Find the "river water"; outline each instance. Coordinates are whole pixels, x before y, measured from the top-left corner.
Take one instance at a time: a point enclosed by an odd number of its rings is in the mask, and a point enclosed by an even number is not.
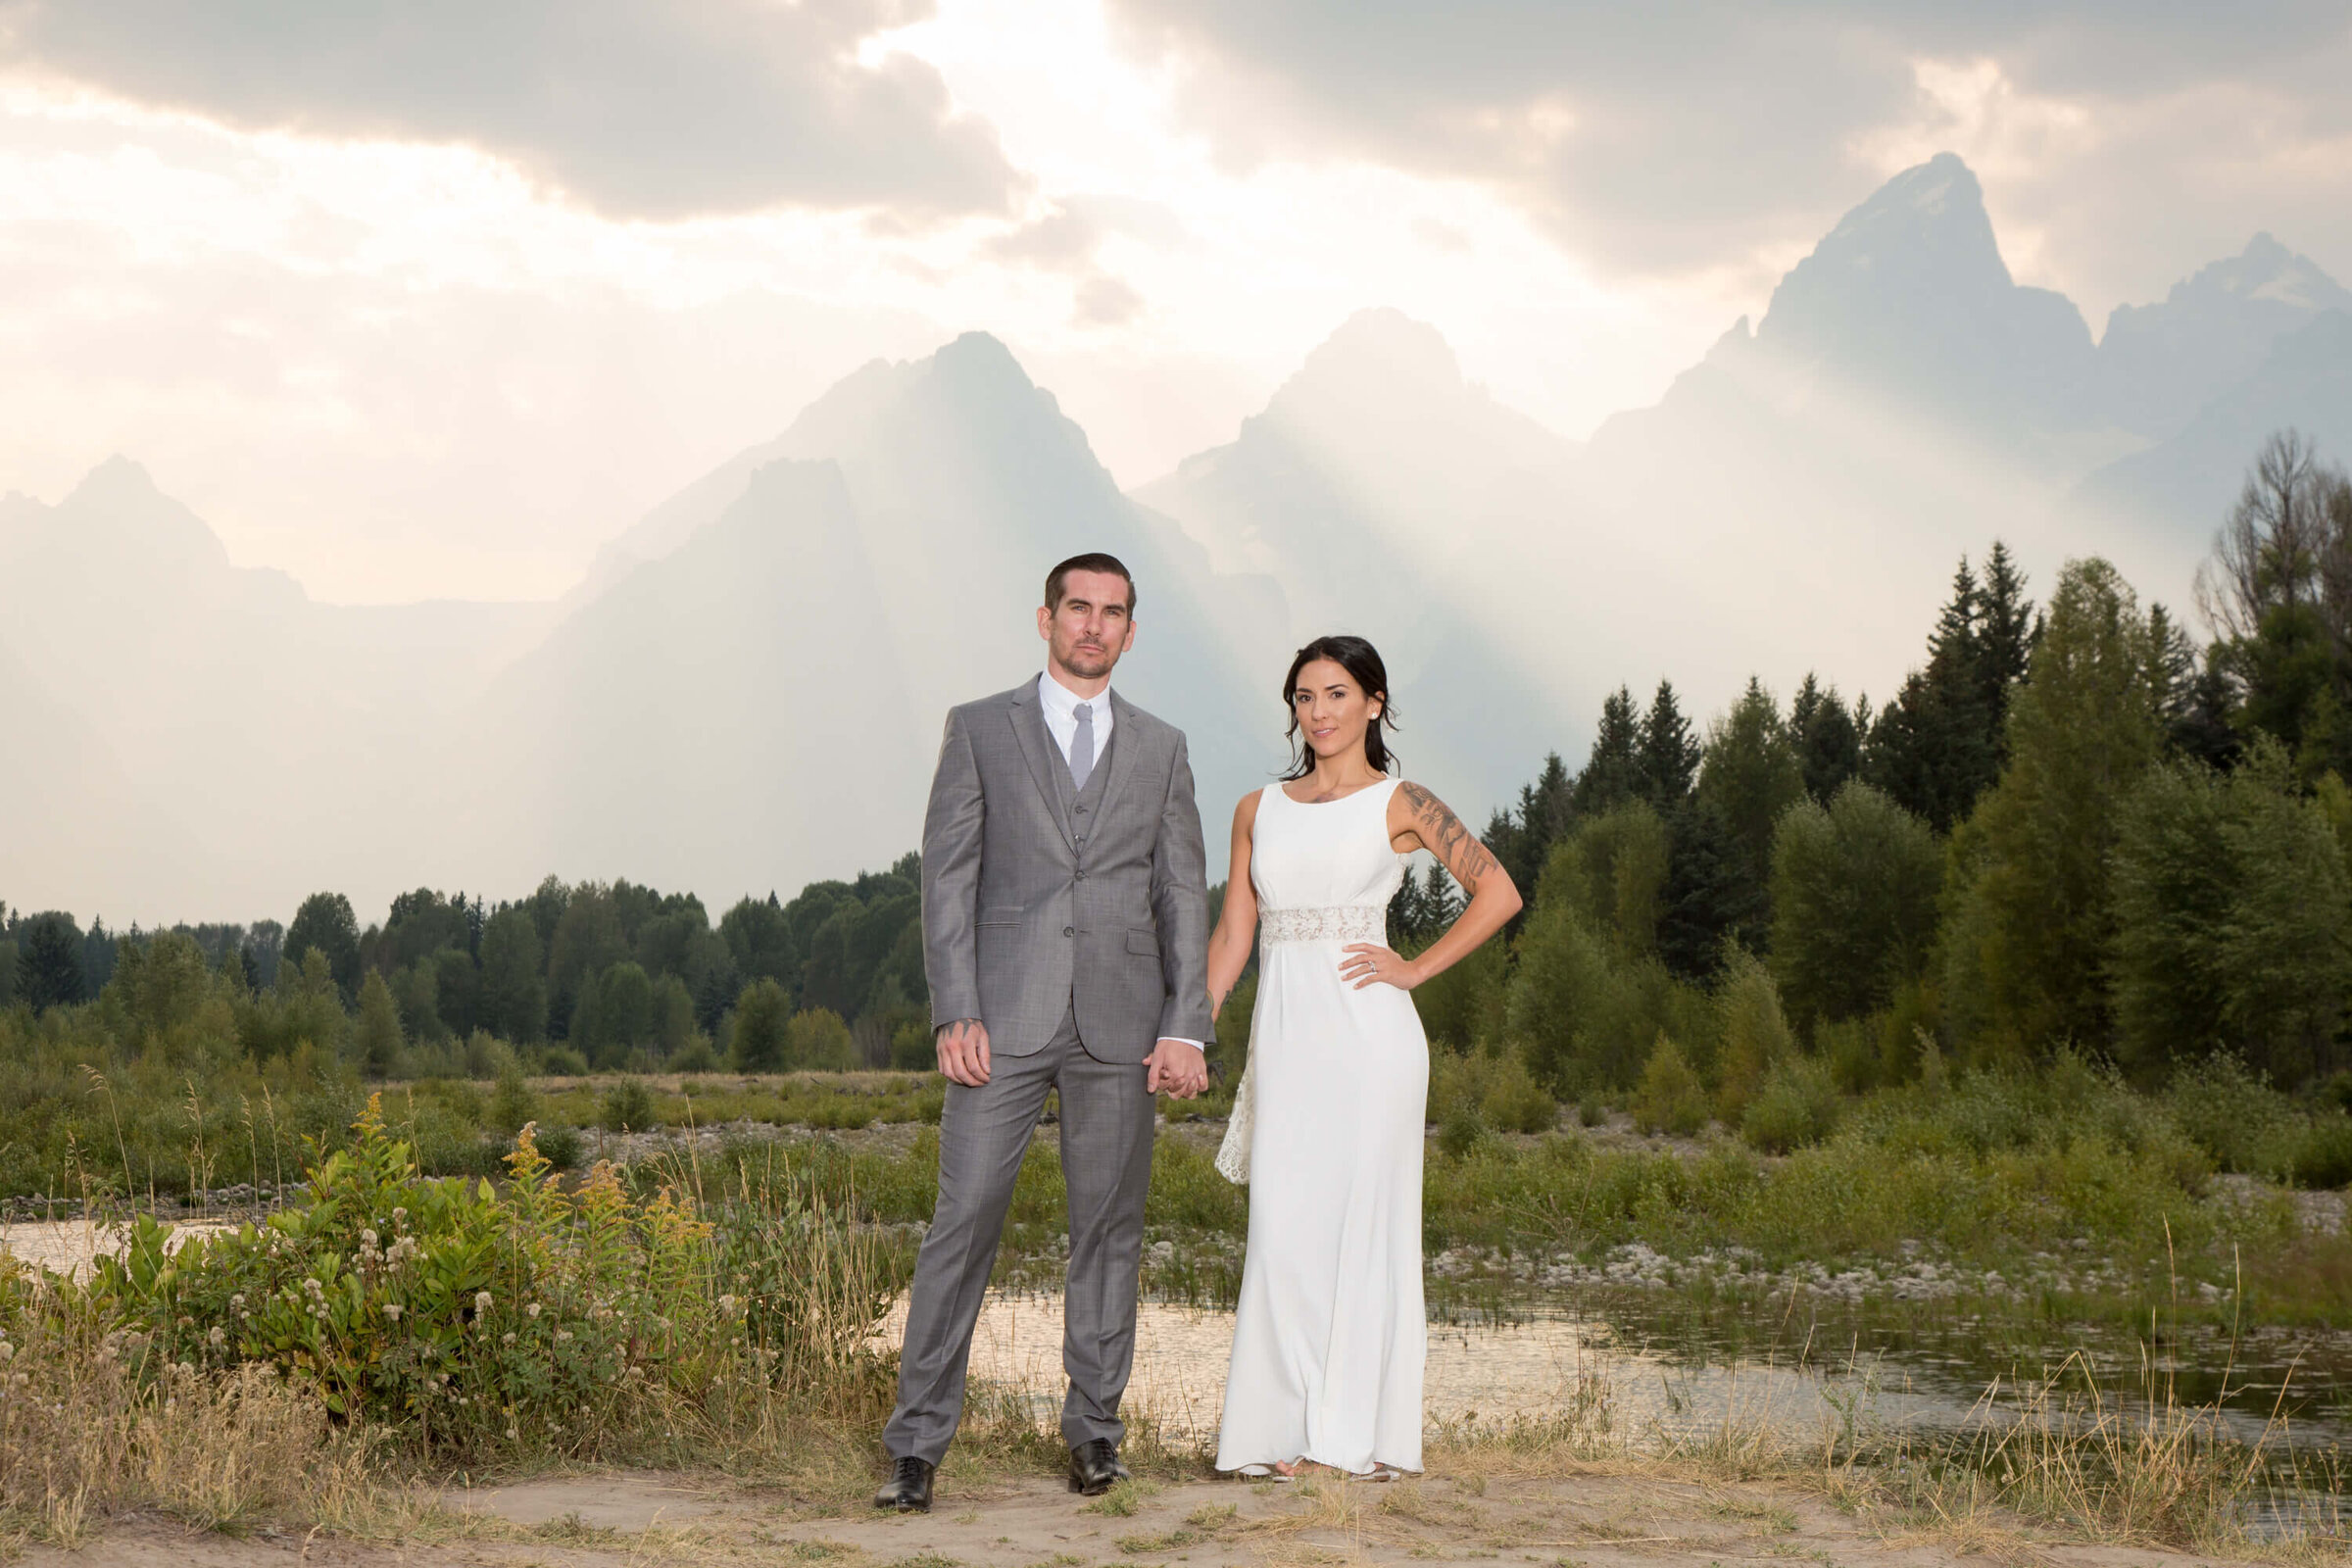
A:
[[[1730,1425],[1767,1427],[1788,1441],[1810,1442],[1858,1433],[1953,1437],[2003,1420],[2038,1399],[2060,1406],[2095,1388],[2111,1408],[2143,1409],[2150,1394],[2188,1408],[2213,1407],[2219,1428],[2239,1439],[2326,1448],[2352,1439],[2352,1362],[2345,1336],[2270,1334],[2240,1341],[2226,1384],[2230,1340],[2205,1334],[2147,1355],[2122,1331],[2075,1330],[2035,1346],[2015,1345],[1999,1330],[1963,1317],[1892,1319],[1786,1301],[1740,1311],[1695,1305],[1670,1292],[1628,1290],[1534,1298],[1504,1320],[1430,1324],[1425,1402],[1432,1422],[1585,1419],[1629,1437],[1696,1438]],[[1141,1307],[1131,1398],[1174,1438],[1211,1438],[1221,1405],[1233,1319],[1225,1310],[1149,1301]],[[1058,1405],[1061,1304],[1057,1295],[991,1292],[974,1337],[972,1377]],[[884,1331],[894,1343],[903,1329],[904,1303]]]

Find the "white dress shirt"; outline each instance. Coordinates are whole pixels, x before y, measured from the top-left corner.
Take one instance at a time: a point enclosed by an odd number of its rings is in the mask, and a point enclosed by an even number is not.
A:
[[[1114,722],[1108,688],[1090,699],[1083,699],[1054,677],[1050,670],[1041,674],[1039,685],[1042,711],[1048,727],[1066,763],[1074,741],[1080,708],[1090,708],[1095,739],[1095,757],[1098,763],[1104,758]]]
[[[1041,708],[1048,729],[1056,745],[1066,767],[1078,725],[1078,709],[1091,708],[1097,766],[1105,759],[1114,721],[1108,687],[1091,699],[1081,698],[1054,676],[1050,669],[1040,674],[1039,688]],[[1177,1037],[1167,1037],[1204,1051],[1203,1042]]]

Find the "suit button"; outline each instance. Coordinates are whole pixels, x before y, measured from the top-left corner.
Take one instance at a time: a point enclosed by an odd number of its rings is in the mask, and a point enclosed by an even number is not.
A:
[[[1065,938],[1074,936],[1074,927],[1064,927],[1063,934]]]
[[[1076,814],[1085,814],[1089,808],[1082,805],[1074,806],[1074,810]]]
[[[1074,880],[1086,880],[1087,873],[1082,869],[1079,869],[1074,872]]]

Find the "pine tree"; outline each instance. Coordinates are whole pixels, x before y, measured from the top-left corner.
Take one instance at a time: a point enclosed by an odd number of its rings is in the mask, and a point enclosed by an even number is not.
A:
[[[1642,794],[1643,781],[1641,723],[1629,689],[1622,687],[1606,698],[1588,762],[1576,780],[1569,799],[1576,814],[1596,814]]]
[[[2033,605],[2025,596],[2026,579],[2002,542],[1995,540],[1986,559],[1984,578],[1979,597],[1977,643],[1980,689],[1993,731],[1999,734],[2005,722],[2009,697],[2027,675],[2034,646],[2040,634],[2041,624]]]
[[[1718,811],[1736,846],[1735,863],[1745,887],[1760,901],[1768,882],[1773,833],[1783,811],[1804,796],[1804,781],[1793,742],[1771,695],[1753,676],[1740,700],[1710,729],[1695,794]]]
[[[1549,752],[1535,783],[1521,788],[1517,808],[1494,811],[1482,840],[1520,889],[1532,889],[1553,843],[1565,830],[1574,813],[1571,803],[1572,785],[1560,756]]]
[[[1808,796],[1825,806],[1845,782],[1858,773],[1861,763],[1861,730],[1834,686],[1825,687],[1808,671],[1792,702],[1788,723],[1796,746]]]
[[[1689,796],[1694,784],[1703,750],[1689,721],[1683,715],[1670,681],[1661,679],[1641,724],[1639,751],[1642,796],[1662,812],[1673,810]]]
[[[2160,752],[2161,738],[2153,706],[2149,623],[2113,565],[2095,559],[2070,564],[2060,580],[2028,680],[2015,696],[2009,766],[1953,841],[1952,867],[1958,882],[1941,941],[1946,955],[1944,994],[1953,1022],[1983,1056],[2045,1051],[2069,1040],[2090,1049],[2106,1042],[2111,852],[2125,796]]]
[[[87,997],[86,979],[82,965],[83,935],[70,913],[48,910],[22,921],[17,928],[20,951],[17,994],[36,1011],[55,1005],[77,1004]]]

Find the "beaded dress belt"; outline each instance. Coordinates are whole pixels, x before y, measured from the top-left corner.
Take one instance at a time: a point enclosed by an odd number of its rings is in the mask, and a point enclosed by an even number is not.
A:
[[[1364,942],[1378,943],[1386,940],[1386,905],[1366,905],[1318,907],[1299,907],[1260,911],[1261,944],[1317,941]]]

